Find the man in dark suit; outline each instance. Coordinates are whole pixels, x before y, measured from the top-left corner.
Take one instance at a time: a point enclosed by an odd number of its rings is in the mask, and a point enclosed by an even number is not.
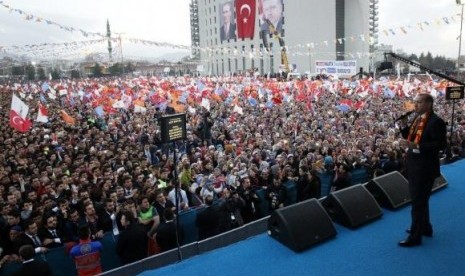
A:
[[[109,198],[106,198],[104,202],[104,207],[103,209],[98,215],[99,222],[102,227],[103,232],[107,232],[114,231],[116,235],[117,233],[117,222],[115,204],[113,200]]]
[[[23,245],[19,250],[20,257],[23,261],[23,263],[19,270],[14,273],[13,276],[51,276],[52,272],[48,264],[48,263],[40,261],[34,260],[34,256],[35,254],[33,246],[29,245]]]
[[[198,229],[199,241],[219,234],[220,213],[218,209],[212,206],[213,202],[213,196],[210,195],[205,198],[205,203],[207,206],[207,208],[197,214],[196,221],[196,225]]]
[[[131,263],[142,259],[147,257],[148,251],[148,240],[147,233],[144,226],[138,223],[134,215],[131,211],[123,211],[121,218],[121,224],[124,229],[120,235],[116,247],[116,253],[118,254],[123,265]]]
[[[226,40],[235,39],[236,37],[236,24],[234,23],[233,8],[233,2],[227,2],[223,4],[222,9],[223,24],[221,25],[220,32],[220,40],[222,41]]]
[[[162,190],[158,190],[156,193],[155,201],[153,204],[153,205],[156,209],[160,217],[160,221],[161,223],[165,222],[165,220],[163,216],[165,209],[170,208],[168,209],[175,210],[175,207],[173,203],[169,200],[167,200],[165,195],[163,191]]]
[[[429,216],[429,200],[433,184],[436,177],[440,176],[440,162],[439,152],[445,148],[447,143],[446,138],[446,125],[444,121],[434,113],[433,108],[434,98],[428,94],[419,94],[415,100],[415,111],[417,115],[413,123],[408,127],[406,119],[402,121],[403,127],[401,131],[402,136],[406,139],[408,144],[407,159],[407,171],[409,183],[409,190],[412,204],[411,217],[411,228],[406,231],[410,233],[406,239],[399,242],[399,246],[408,247],[420,245],[422,241],[422,236],[432,236],[433,230]]]
[[[25,232],[21,233],[20,235],[14,243],[15,247],[17,251],[15,252],[19,252],[19,249],[24,245],[29,245],[33,246],[35,253],[46,253],[48,250],[43,244],[38,235],[37,236],[38,230],[37,223],[32,220],[27,220],[24,225],[25,229]]]
[[[78,243],[79,241],[78,230],[80,225],[84,224],[84,222],[79,213],[77,209],[71,208],[68,213],[68,217],[65,222],[64,225],[65,238],[65,242],[73,242]]]
[[[173,211],[169,208],[164,210],[164,214],[165,222],[161,223],[157,230],[155,237],[156,240],[161,252],[167,251],[173,249],[177,247],[176,228],[176,223],[174,219],[174,215]],[[178,236],[179,240],[179,244],[182,244],[182,240],[183,234],[182,227],[179,227],[179,231]]]
[[[65,237],[62,232],[61,229],[57,228],[57,216],[53,213],[49,213],[44,216],[43,223],[43,227],[40,229],[38,234],[44,246],[48,248],[54,248],[63,246]]]

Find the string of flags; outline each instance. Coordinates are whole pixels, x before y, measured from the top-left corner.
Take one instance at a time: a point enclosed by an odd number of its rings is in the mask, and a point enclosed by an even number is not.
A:
[[[0,52],[26,52],[35,51],[36,55],[42,48],[50,47],[65,46],[64,52],[72,46],[86,46],[103,43],[107,41],[106,34],[97,32],[91,32],[78,28],[67,26],[59,23],[24,11],[13,7],[4,1],[0,1],[0,6],[8,9],[10,13],[15,13],[21,16],[28,21],[41,24],[43,23],[60,28],[61,30],[73,33],[79,33],[86,37],[96,37],[100,39],[85,41],[79,41],[60,43],[51,43],[35,44],[16,46],[0,46]],[[130,43],[139,44],[148,46],[163,47],[178,49],[189,50],[197,49],[202,52],[207,53],[226,54],[255,56],[262,55],[269,55],[266,49],[260,50],[254,50],[238,51],[229,47],[196,47],[148,40],[136,38],[121,38]],[[424,31],[428,28],[437,27],[458,23],[460,20],[460,14],[455,14],[450,16],[444,16],[436,18],[432,20],[424,20],[411,24],[395,27],[381,29],[379,33],[384,36],[406,35],[411,32],[416,31]],[[338,44],[359,42],[368,43],[371,45],[375,43],[375,39],[367,33],[316,42],[300,43],[299,44],[286,46],[287,50],[294,51],[293,55],[309,55],[306,51],[302,53],[302,49],[311,50],[329,47],[332,44]],[[364,55],[360,53],[352,53],[353,57]],[[113,38],[112,41],[117,42],[118,39]]]
[[[105,37],[105,34],[96,32],[91,32],[83,30],[79,28],[70,27],[39,16],[33,15],[35,14],[28,13],[20,9],[13,8],[12,6],[5,3],[3,2],[5,1],[0,1],[0,5],[9,10],[10,13],[16,13],[22,16],[25,20],[38,23],[42,23],[44,22],[48,25],[55,26],[65,31],[72,32],[72,33],[76,32],[81,34],[86,37]]]

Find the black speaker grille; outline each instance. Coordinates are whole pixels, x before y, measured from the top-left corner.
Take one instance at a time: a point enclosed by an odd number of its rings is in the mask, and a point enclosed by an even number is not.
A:
[[[295,251],[300,251],[314,244],[322,241],[336,235],[336,231],[330,218],[317,199],[312,199],[289,206],[275,210],[271,215],[268,222],[268,232],[270,236],[276,239]]]
[[[400,207],[410,202],[409,188],[408,181],[397,171],[392,172],[373,179],[367,184],[367,188],[373,195],[381,206],[391,209],[395,209]]]
[[[379,217],[382,216],[382,212],[378,204],[374,198],[363,185],[359,184],[330,194],[323,201],[323,205],[333,220],[337,223],[350,228],[355,228]]]

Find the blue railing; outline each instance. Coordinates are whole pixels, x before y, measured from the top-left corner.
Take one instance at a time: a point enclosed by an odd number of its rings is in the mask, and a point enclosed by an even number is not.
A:
[[[53,275],[71,275],[76,274],[74,263],[70,256],[66,253],[64,248],[57,248],[49,250],[46,254],[38,254],[35,258],[41,258],[47,261],[52,269]],[[117,236],[114,236],[112,232],[107,232],[101,240],[103,247],[101,255],[102,269],[106,271],[119,267],[121,264],[115,249],[116,248]],[[184,231],[183,244],[189,244],[198,241],[198,230],[195,223],[197,214],[205,208],[198,208],[186,211],[179,214],[180,223]],[[290,205],[296,203],[297,195],[296,183],[292,181],[288,181],[284,185],[287,191],[286,205]],[[329,194],[333,175],[325,173],[319,175],[321,180],[321,192],[323,197]],[[364,169],[359,169],[352,172],[352,185],[368,182],[368,172]],[[265,190],[261,189],[256,191],[261,200],[260,207],[264,217],[269,215],[268,202],[265,197]],[[0,271],[1,275],[10,275],[20,267],[21,263],[14,263],[3,266]]]

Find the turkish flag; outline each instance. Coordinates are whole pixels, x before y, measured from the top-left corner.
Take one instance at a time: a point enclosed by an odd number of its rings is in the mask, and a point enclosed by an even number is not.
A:
[[[243,38],[241,39],[248,38],[253,39],[254,35],[255,20],[256,8],[256,0],[236,0],[235,2],[236,8],[237,22],[237,34],[238,38]]]
[[[13,110],[10,110],[10,126],[20,132],[27,132],[32,126],[32,124],[30,120],[21,118],[21,116]]]
[[[36,120],[37,122],[41,122],[46,123],[49,121],[48,118],[48,111],[44,105],[42,105],[39,101],[39,105],[38,114]]]

